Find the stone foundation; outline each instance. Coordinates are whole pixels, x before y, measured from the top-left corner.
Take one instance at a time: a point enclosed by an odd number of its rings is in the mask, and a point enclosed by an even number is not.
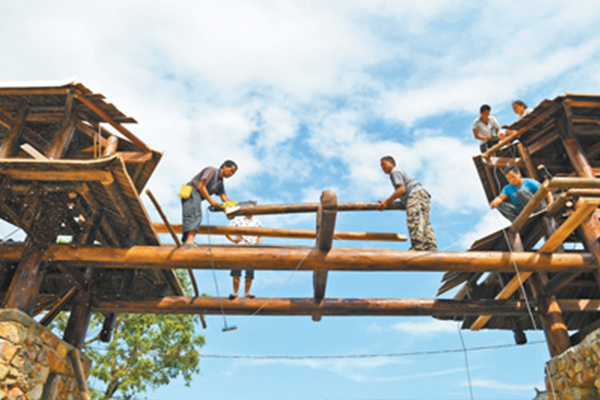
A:
[[[49,330],[35,321],[26,314],[16,310],[0,310],[0,400],[8,400],[25,399],[29,400],[46,399],[63,399],[74,400],[83,399],[73,366],[68,355],[74,348],[58,338]],[[82,360],[87,377],[91,365],[88,359]]]
[[[547,371],[546,382],[549,398],[552,399],[552,390],[549,377],[551,378],[554,390],[556,393],[556,400],[600,400],[600,330],[596,330],[588,335],[581,343],[576,346],[570,348],[562,354],[551,359],[547,364]]]

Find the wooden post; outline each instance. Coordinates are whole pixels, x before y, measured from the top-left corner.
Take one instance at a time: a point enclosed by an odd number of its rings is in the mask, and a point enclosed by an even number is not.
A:
[[[94,279],[94,275],[91,268],[87,268],[86,273],[87,282],[83,290],[78,291],[74,299],[69,319],[64,333],[63,340],[72,345],[79,350],[82,350],[91,316],[92,283]]]
[[[335,229],[335,225],[337,213],[337,197],[333,191],[329,190],[324,190],[321,195],[321,202],[317,216],[317,230],[316,247],[321,254],[326,254],[331,250]],[[325,296],[328,271],[313,271],[313,280],[314,298],[316,303],[321,303]],[[319,321],[321,318],[321,314],[315,313],[312,317],[313,321]]]
[[[27,238],[25,249],[4,301],[4,308],[16,308],[30,315],[33,311],[43,276],[41,264],[48,246],[56,240],[66,209],[63,197],[59,195],[49,195],[44,198],[40,207],[44,212],[39,214],[33,222],[31,230],[35,236]]]
[[[13,120],[13,123],[8,132],[0,148],[0,158],[6,158],[13,157],[18,154],[19,146],[19,140],[23,131],[25,127],[28,110],[28,105],[19,110],[17,114]]]
[[[100,340],[107,343],[111,341],[112,335],[117,319],[118,314],[114,313],[108,313],[105,317],[100,335]]]
[[[65,112],[64,112],[60,127],[53,137],[48,150],[46,153],[46,157],[50,159],[59,159],[63,157],[67,150],[73,136],[75,129],[75,123],[77,115],[76,109],[74,105],[74,100],[72,92],[68,92],[65,107]]]
[[[77,286],[73,286],[58,302],[54,305],[40,321],[40,324],[44,326],[48,326],[61,311],[77,291]]]

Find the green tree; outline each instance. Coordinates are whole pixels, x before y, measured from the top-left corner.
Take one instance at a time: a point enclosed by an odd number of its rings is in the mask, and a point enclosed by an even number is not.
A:
[[[100,333],[103,321],[103,314],[93,314],[88,331],[88,337],[84,345],[83,351],[92,361],[90,380],[90,391],[93,398],[106,400],[118,397],[128,400],[133,399],[135,395],[168,384],[172,379],[181,376],[188,387],[191,382],[192,377],[199,372],[199,348],[205,344],[204,336],[196,333],[200,325],[200,315],[141,314],[118,314],[110,343],[100,342]],[[66,326],[68,315],[61,313],[51,327],[60,335]],[[187,287],[189,283],[187,276],[178,274],[183,287]]]

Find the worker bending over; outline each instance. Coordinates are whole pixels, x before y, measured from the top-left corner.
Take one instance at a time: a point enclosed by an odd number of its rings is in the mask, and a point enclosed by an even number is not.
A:
[[[249,227],[260,228],[261,224],[259,220],[250,215],[240,216],[236,217],[230,222],[230,226],[237,227]],[[241,236],[225,235],[229,240],[237,244],[254,246],[262,244],[262,236],[255,236],[239,235]],[[238,298],[241,274],[241,270],[232,270],[230,274],[233,278],[233,289],[234,293],[229,296],[230,301]],[[250,293],[251,285],[254,278],[254,270],[246,270],[245,275],[245,291],[244,297],[252,299],[256,297]]]
[[[480,116],[473,123],[472,127],[475,138],[480,140],[480,150],[482,154],[487,150],[492,147],[505,137],[504,133],[502,133],[498,122],[494,117],[490,115],[491,111],[491,106],[485,104],[480,107]]]
[[[202,221],[202,200],[206,199],[213,207],[220,207],[220,203],[214,200],[211,195],[219,195],[223,202],[230,201],[225,192],[224,179],[233,176],[237,170],[237,164],[233,161],[227,160],[218,169],[214,167],[207,167],[200,171],[187,185],[191,186],[191,192],[187,198],[182,196],[182,214],[183,236],[182,240],[185,246],[193,246],[196,233]]]
[[[409,174],[396,167],[396,163],[393,157],[389,156],[381,157],[380,164],[382,169],[385,173],[390,175],[391,182],[395,190],[387,199],[378,201],[380,204],[378,208],[379,211],[386,209],[391,203],[397,199],[405,206],[407,224],[411,240],[411,250],[419,250],[428,251],[437,250],[437,244],[435,234],[431,226],[429,217],[430,211],[430,195],[421,185],[416,179]]]
[[[491,208],[497,208],[500,213],[511,222],[515,220],[519,214],[539,189],[541,185],[538,181],[528,178],[523,178],[519,169],[515,166],[509,166],[503,171],[509,183],[503,188],[501,193],[490,202]],[[546,200],[541,202],[535,211],[540,211],[552,203],[552,195],[548,192]],[[506,201],[509,197],[511,202]]]

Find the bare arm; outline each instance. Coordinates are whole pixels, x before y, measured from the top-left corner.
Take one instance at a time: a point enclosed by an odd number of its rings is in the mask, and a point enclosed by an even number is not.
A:
[[[385,209],[389,206],[390,203],[404,195],[406,191],[406,188],[404,184],[397,186],[396,189],[387,199],[379,201],[379,205],[377,209],[381,211]]]
[[[485,141],[489,140],[489,138],[479,135],[479,130],[477,129],[473,129],[473,133],[476,139],[480,140],[484,140]]]
[[[242,238],[241,236],[230,235],[226,234],[225,236],[232,242],[234,243],[238,243],[241,242]]]
[[[222,201],[222,202],[226,202],[231,201],[226,195],[225,193],[219,195]]]
[[[553,199],[552,195],[550,191],[549,190],[546,196],[547,203],[547,207],[548,206],[553,203]]]
[[[502,193],[495,198],[494,198],[490,204],[491,208],[493,209],[500,205],[501,203],[505,201],[507,197],[505,194]]]
[[[206,187],[206,182],[203,178],[198,185],[198,189],[204,199],[206,199],[212,206],[216,207],[220,207],[220,204],[215,201],[210,195]]]

